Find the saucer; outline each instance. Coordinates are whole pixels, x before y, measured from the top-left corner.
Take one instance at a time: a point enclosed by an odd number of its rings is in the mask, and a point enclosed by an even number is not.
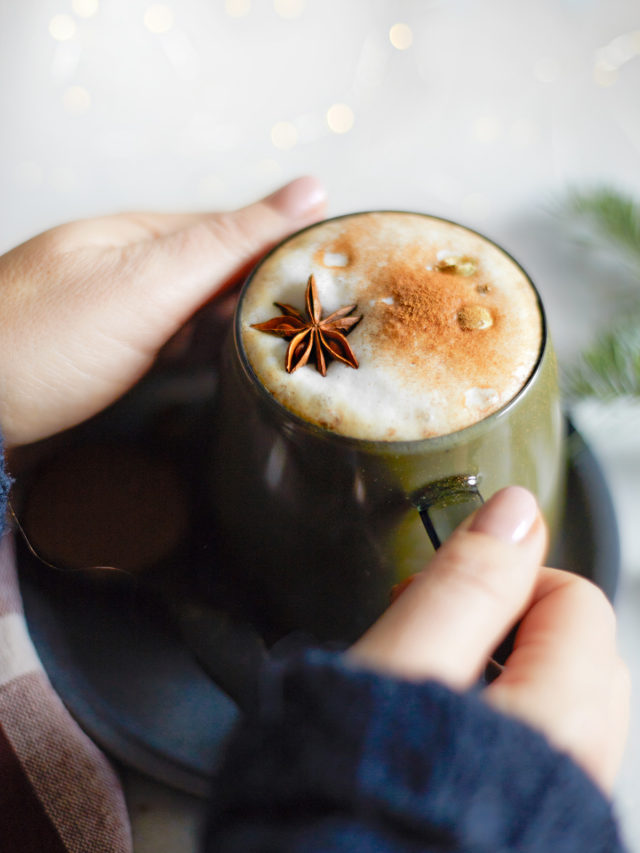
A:
[[[225,741],[240,713],[235,703],[205,674],[170,622],[140,600],[130,588],[108,583],[71,588],[64,573],[37,573],[28,569],[34,559],[25,547],[19,548],[20,581],[29,631],[50,680],[70,712],[94,741],[116,760],[170,786],[206,798]],[[612,501],[598,461],[577,431],[569,427],[568,501],[560,540],[550,563],[590,578],[613,600],[618,580],[620,558],[618,531]]]

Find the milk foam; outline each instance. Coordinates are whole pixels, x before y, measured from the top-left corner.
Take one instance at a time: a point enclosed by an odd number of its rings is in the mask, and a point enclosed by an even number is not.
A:
[[[290,238],[263,261],[254,274],[241,302],[241,337],[249,362],[266,389],[284,406],[309,421],[347,436],[375,440],[413,440],[450,433],[471,425],[505,405],[523,386],[537,362],[542,341],[542,321],[535,292],[525,274],[502,250],[461,226],[417,214],[389,212],[358,214],[324,222]],[[309,275],[314,274],[324,317],[345,305],[357,303],[362,320],[347,337],[360,365],[358,370],[331,360],[325,378],[314,368],[314,358],[290,375],[284,368],[288,341],[250,327],[280,314],[273,302],[288,303],[304,312],[304,294]]]

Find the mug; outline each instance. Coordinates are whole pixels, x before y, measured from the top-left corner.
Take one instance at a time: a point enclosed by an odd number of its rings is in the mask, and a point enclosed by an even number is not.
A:
[[[222,354],[208,483],[219,570],[242,602],[242,607],[269,641],[299,629],[320,641],[352,642],[368,628],[389,604],[392,587],[424,567],[437,546],[480,504],[505,485],[518,484],[530,489],[537,497],[553,537],[562,513],[565,478],[564,424],[559,397],[556,360],[540,298],[531,282],[542,321],[542,340],[536,364],[518,393],[503,407],[474,424],[445,435],[406,441],[360,439],[344,435],[305,420],[280,404],[256,376],[243,346],[240,324],[244,297],[260,264],[249,277],[239,297],[234,322]]]

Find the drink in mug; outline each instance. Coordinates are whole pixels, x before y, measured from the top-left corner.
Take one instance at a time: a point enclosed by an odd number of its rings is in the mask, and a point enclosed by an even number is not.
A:
[[[509,483],[520,483],[535,492],[553,529],[562,503],[564,456],[555,362],[538,294],[523,270],[504,251],[480,235],[454,223],[417,213],[373,212],[339,217],[307,228],[282,243],[259,264],[243,289],[222,368],[212,482],[215,526],[223,563],[256,607],[252,616],[277,634],[299,627],[322,639],[353,640],[387,605],[391,587],[426,564],[434,545],[482,500]]]

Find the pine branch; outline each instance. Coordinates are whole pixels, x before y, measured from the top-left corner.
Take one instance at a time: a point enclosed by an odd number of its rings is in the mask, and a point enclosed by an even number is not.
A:
[[[632,265],[640,273],[640,204],[630,197],[612,188],[600,187],[590,190],[573,190],[569,192],[564,208],[565,213],[577,224],[586,229],[588,237],[606,247],[622,250]]]
[[[574,365],[565,370],[563,376],[567,397],[571,403],[588,397],[609,401],[625,396],[640,398],[640,305],[637,298],[640,287],[640,204],[631,197],[610,187],[603,186],[585,190],[570,190],[561,208],[573,229],[578,229],[588,245],[603,248],[613,252],[618,262],[623,261],[630,265],[633,273],[631,294],[621,301],[618,316],[579,357]]]
[[[600,335],[591,346],[583,352],[574,366],[564,372],[565,392],[571,402],[591,396],[606,402],[622,396],[640,397],[640,311],[622,318]]]

